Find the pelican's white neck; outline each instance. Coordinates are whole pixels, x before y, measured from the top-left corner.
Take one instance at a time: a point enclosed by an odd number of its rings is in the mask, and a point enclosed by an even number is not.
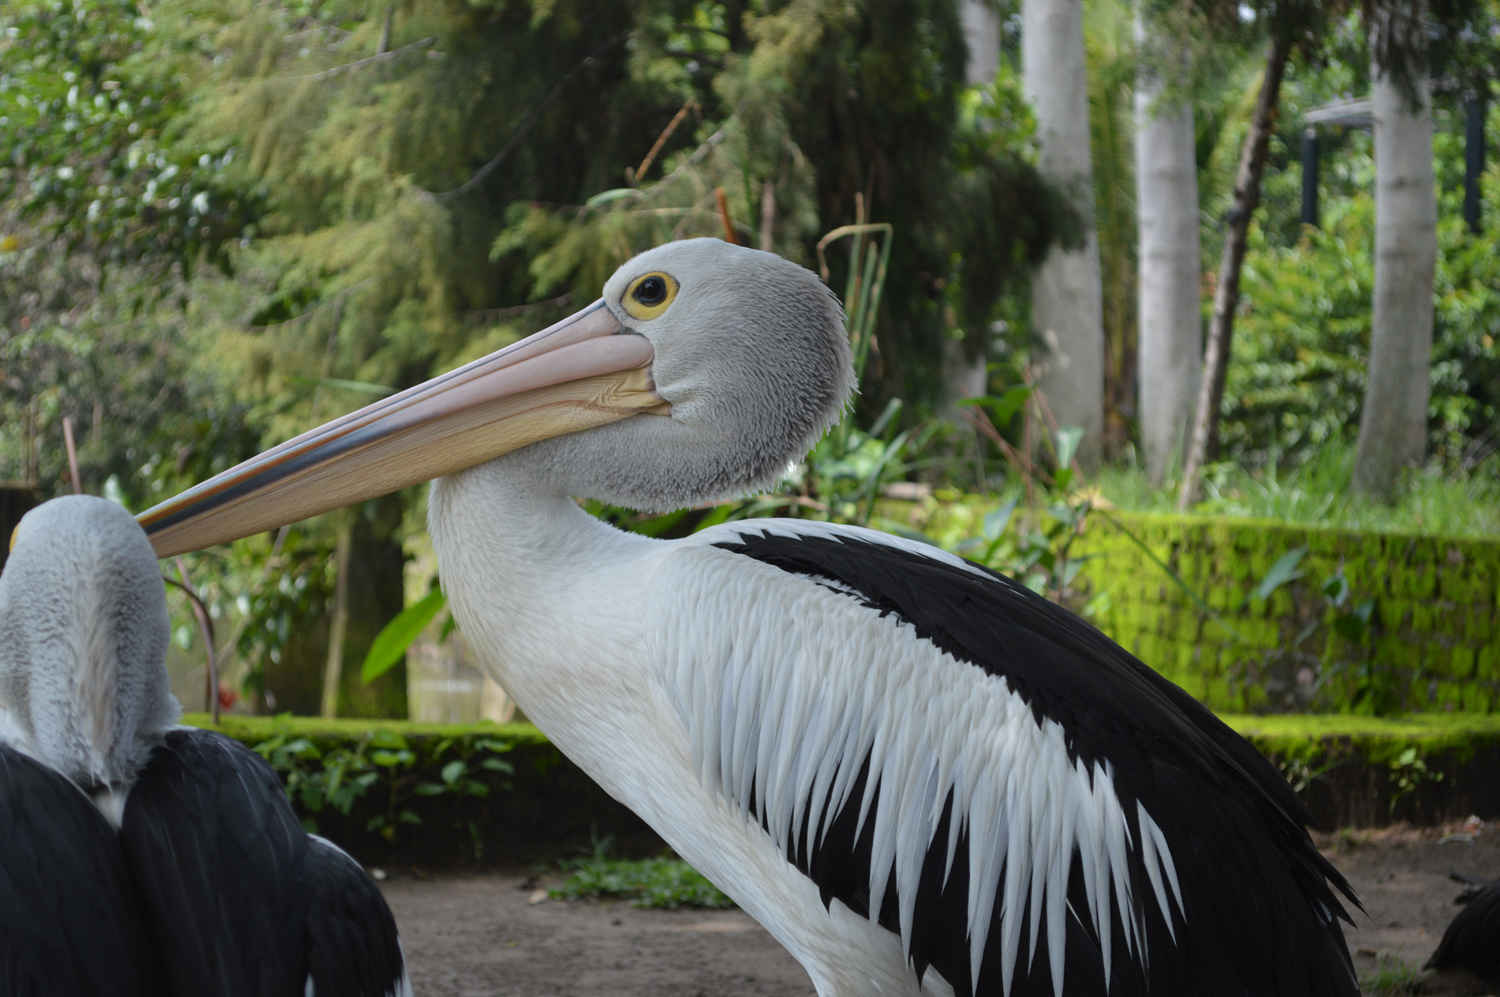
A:
[[[573,665],[560,656],[595,654],[597,649],[568,646],[575,635],[558,626],[572,611],[594,617],[610,613],[611,594],[640,584],[657,541],[621,531],[590,516],[572,499],[530,471],[520,453],[437,480],[432,489],[428,519],[444,588],[453,611],[484,665],[534,719],[555,691],[558,672]]]

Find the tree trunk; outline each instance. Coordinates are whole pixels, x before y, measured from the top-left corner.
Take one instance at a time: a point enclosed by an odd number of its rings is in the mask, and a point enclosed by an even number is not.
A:
[[[1354,484],[1358,490],[1383,499],[1393,495],[1401,468],[1422,463],[1425,453],[1434,313],[1433,295],[1436,253],[1436,203],[1433,151],[1433,123],[1427,83],[1421,76],[1414,80],[1416,107],[1379,66],[1374,64],[1372,93],[1376,178],[1376,218],[1372,333],[1368,377],[1356,449]]]
[[[357,510],[351,540],[347,633],[344,640],[343,666],[338,707],[341,716],[405,718],[408,714],[406,667],[404,661],[368,685],[363,681],[360,667],[378,631],[405,607],[404,578],[405,556],[399,536],[404,508],[399,493],[369,501]]]
[[[1193,425],[1178,500],[1178,510],[1185,510],[1196,498],[1201,466],[1216,447],[1218,420],[1232,338],[1234,313],[1239,301],[1239,279],[1247,245],[1248,227],[1258,203],[1267,150],[1279,99],[1279,93],[1291,47],[1291,39],[1273,35],[1267,54],[1267,62],[1252,119],[1242,148],[1227,236],[1222,254]]]
[[[963,335],[944,338],[942,345],[943,410],[945,416],[959,425],[965,425],[957,403],[961,399],[983,395],[988,391],[987,352],[988,327],[963,330]],[[984,0],[960,0],[960,16],[968,52],[965,77],[969,86],[989,86],[993,81],[999,66],[1000,46],[1000,18],[994,8]]]
[[[1084,432],[1078,458],[1087,466],[1098,462],[1103,426],[1103,378],[1104,356],[1100,268],[1094,206],[1081,0],[1024,0],[1022,35],[1023,89],[1035,112],[1040,148],[1038,171],[1067,195],[1083,221],[1084,247],[1069,251],[1053,248],[1032,278],[1032,322],[1045,348],[1037,385],[1060,426],[1080,427]]]
[[[320,717],[331,718],[338,716],[338,696],[342,674],[344,640],[347,629],[350,552],[352,544],[352,526],[346,521],[338,526],[335,560],[335,585],[334,604],[329,627],[328,650],[320,707]]]
[[[1135,94],[1137,215],[1139,246],[1138,295],[1139,318],[1138,409],[1147,471],[1152,483],[1160,484],[1170,468],[1182,461],[1202,368],[1202,325],[1200,309],[1201,258],[1193,112],[1187,101],[1162,102],[1165,80],[1157,67],[1183,63],[1183,51],[1173,40],[1152,33],[1141,5],[1136,6],[1135,35],[1141,58]]]

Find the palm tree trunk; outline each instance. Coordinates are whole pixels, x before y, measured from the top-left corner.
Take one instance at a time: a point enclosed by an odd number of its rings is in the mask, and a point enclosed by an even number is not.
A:
[[[1436,202],[1433,151],[1433,120],[1426,81],[1419,76],[1413,81],[1414,93],[1406,95],[1379,66],[1374,64],[1372,93],[1376,179],[1376,214],[1373,317],[1369,370],[1356,450],[1354,484],[1362,492],[1386,499],[1394,492],[1401,468],[1422,463],[1425,453],[1434,313],[1433,295],[1436,254]]]
[[[1153,30],[1142,5],[1136,6],[1135,31],[1140,60],[1135,98],[1137,219],[1139,246],[1138,277],[1138,410],[1147,472],[1153,483],[1161,483],[1170,468],[1182,460],[1201,376],[1203,340],[1200,308],[1201,254],[1192,104],[1182,100],[1164,104],[1162,97],[1167,81],[1159,67],[1183,62],[1181,46]]]
[[[1083,428],[1084,433],[1077,457],[1086,465],[1097,462],[1103,430],[1104,358],[1101,279],[1092,179],[1089,120],[1081,0],[1023,0],[1022,51],[1023,89],[1035,112],[1040,148],[1038,171],[1067,195],[1083,221],[1084,247],[1067,251],[1054,247],[1032,278],[1032,323],[1045,347],[1045,360],[1037,383],[1058,425]]]

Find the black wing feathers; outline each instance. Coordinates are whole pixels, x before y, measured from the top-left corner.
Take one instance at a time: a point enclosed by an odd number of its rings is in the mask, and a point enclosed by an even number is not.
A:
[[[282,997],[302,994],[308,971],[303,931],[309,896],[299,883],[310,843],[285,799],[277,777],[259,756],[227,737],[208,731],[174,730],[154,753],[127,800],[121,832],[125,848],[139,875],[155,934],[175,994],[219,994],[225,997]]]
[[[12,997],[141,997],[154,993],[153,958],[142,924],[139,899],[114,830],[81,792],[61,775],[8,746],[0,745],[0,841],[5,845],[0,870],[0,993]]]
[[[1443,970],[1461,969],[1469,971],[1489,983],[1500,984],[1500,879],[1478,890],[1449,924],[1438,947],[1424,967]]]
[[[916,637],[1006,683],[1029,704],[1036,720],[1051,719],[1062,727],[1071,757],[1109,765],[1134,843],[1141,841],[1134,803],[1144,804],[1170,846],[1187,913],[1172,939],[1149,898],[1148,965],[1127,954],[1117,912],[1112,917],[1112,973],[1106,991],[1099,943],[1090,925],[1077,856],[1070,875],[1065,983],[1069,995],[1199,992],[1209,979],[1223,995],[1356,995],[1346,944],[1334,918],[1347,917],[1337,894],[1355,900],[1347,881],[1315,850],[1305,830],[1306,812],[1274,767],[1202,705],[1076,616],[993,571],[972,571],[898,547],[853,536],[745,534],[739,540],[716,545],[853,596],[881,616],[894,616],[912,627]],[[1000,992],[998,918],[1030,914],[995,910],[977,991],[968,977],[966,827],[950,874],[944,879],[950,800],[923,864],[910,955],[917,970],[933,964],[960,994]],[[868,917],[869,833],[853,834],[867,769],[821,845],[792,859],[830,896]],[[1030,953],[1024,936],[1011,994],[1052,994],[1044,936]],[[1136,898],[1154,896],[1137,857],[1128,873]],[[894,878],[877,922],[895,931]]]
[[[394,917],[376,885],[352,858],[321,838],[312,837],[306,880],[313,899],[307,929],[310,967],[317,997],[363,997],[392,993],[405,971]]]

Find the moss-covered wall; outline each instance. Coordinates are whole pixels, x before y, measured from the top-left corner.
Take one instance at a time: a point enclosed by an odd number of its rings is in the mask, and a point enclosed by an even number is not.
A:
[[[1500,710],[1500,540],[1461,540],[1407,533],[1368,533],[1290,525],[1272,521],[1094,511],[1069,553],[1083,559],[1068,600],[1111,637],[1215,710],[1230,712],[1332,711],[1384,715],[1432,709],[1483,712]],[[899,518],[947,542],[967,529],[978,534],[988,502],[958,502],[909,509]],[[1261,599],[1251,596],[1281,557],[1306,547],[1295,577]],[[1341,605],[1335,606],[1324,585],[1339,575],[1348,582]]]
[[[1386,714],[1438,708],[1484,713],[1500,707],[1500,542],[1298,527],[1273,522],[1113,513],[1091,516],[1074,552],[1089,557],[1078,574],[1098,625],[1125,646],[1216,710],[1236,712],[1305,709]],[[1280,557],[1306,547],[1295,577],[1261,599],[1252,596]],[[1341,574],[1348,584],[1340,605],[1335,605],[1327,584]]]

